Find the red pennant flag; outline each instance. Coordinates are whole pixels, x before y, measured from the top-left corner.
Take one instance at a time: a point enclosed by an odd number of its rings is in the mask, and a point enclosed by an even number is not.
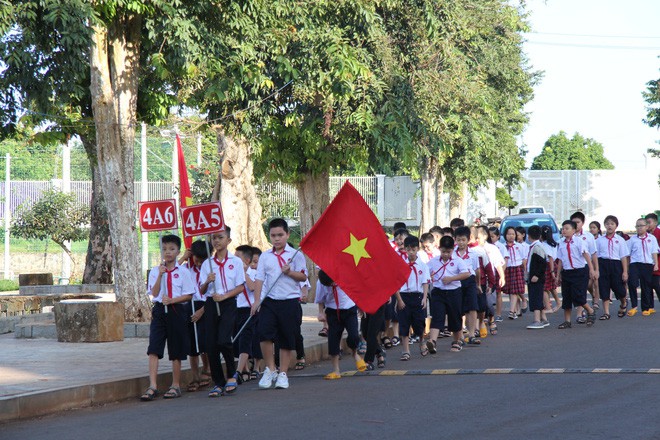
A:
[[[193,202],[188,177],[187,168],[180,138],[177,132],[176,138],[178,161],[179,183],[179,188],[180,206],[181,208],[193,205]],[[192,246],[192,236],[184,236],[184,245],[187,250]]]
[[[391,246],[377,218],[357,190],[347,181],[319,219],[301,241],[300,246],[304,252],[338,284],[356,304],[360,308],[368,313],[373,313],[406,282],[410,272],[409,267]]]

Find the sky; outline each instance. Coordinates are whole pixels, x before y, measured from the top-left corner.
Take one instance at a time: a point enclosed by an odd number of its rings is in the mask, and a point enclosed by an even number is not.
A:
[[[534,99],[525,107],[531,119],[521,138],[528,151],[527,158],[528,165],[538,155],[549,136],[563,130],[570,136],[576,132],[600,142],[604,147],[605,156],[619,169],[658,168],[660,161],[649,157],[647,162],[644,156],[648,148],[659,148],[660,131],[643,123],[646,105],[641,94],[647,82],[660,77],[660,0],[527,0],[531,32],[526,34],[524,48],[533,69],[543,71],[543,77],[534,90]]]

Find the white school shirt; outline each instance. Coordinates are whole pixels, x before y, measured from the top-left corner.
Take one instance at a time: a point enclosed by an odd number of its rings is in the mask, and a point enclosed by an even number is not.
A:
[[[582,232],[576,232],[573,237],[578,238],[585,242],[586,244],[585,248],[590,255],[594,255],[597,251],[594,237],[593,236],[590,232],[586,234]]]
[[[407,262],[410,268],[410,272],[406,283],[400,288],[399,292],[418,292],[423,293],[423,284],[430,284],[430,273],[427,265],[418,259],[413,263]]]
[[[422,250],[418,251],[417,255],[418,259],[422,261],[423,263],[428,264],[428,263],[431,259],[440,255],[440,251],[436,248],[434,247],[431,253],[427,253],[426,251]]]
[[[610,238],[605,235],[601,235],[596,241],[596,245],[598,258],[613,260],[621,260],[622,258],[630,256],[630,253],[625,239],[616,234],[615,234]]]
[[[630,253],[630,263],[639,263],[654,264],[652,254],[658,254],[659,252],[657,239],[652,234],[646,233],[645,236],[640,237],[637,235],[631,236],[630,240],[627,242]]]
[[[558,243],[557,252],[557,259],[561,260],[563,270],[581,269],[587,265],[587,263],[584,257],[584,252],[588,252],[586,248],[586,242],[579,237],[578,238],[572,237],[571,240],[563,239]],[[570,242],[570,258],[568,251],[568,245]]]
[[[475,251],[476,248],[467,248],[465,253],[461,256],[459,249],[456,247],[452,255],[452,258],[457,259],[461,259],[465,264],[467,268],[471,275],[476,275],[476,271],[480,268],[479,255],[478,251]]]
[[[251,307],[252,304],[254,304],[254,292],[248,288],[246,283],[244,286],[244,291],[237,296],[237,308],[244,308]],[[245,276],[254,282],[256,274],[256,269],[249,268],[245,272]]]
[[[551,257],[555,261],[557,257],[557,248],[558,247],[549,245],[547,242],[541,242],[546,252],[546,261],[549,261]]]
[[[200,279],[205,281],[212,270],[215,275],[215,281],[210,285],[207,288],[204,298],[210,298],[214,293],[223,294],[241,285],[245,285],[245,274],[242,260],[228,252],[223,260],[219,260],[216,256],[206,260],[202,266]]]
[[[195,286],[188,270],[177,263],[175,267],[170,271],[171,275],[172,288],[171,297],[175,298],[186,295],[193,295],[195,292]],[[162,277],[160,287],[159,295],[152,298],[152,302],[158,303],[162,303],[162,299],[163,295],[168,295],[167,280],[167,273],[160,275],[159,272],[159,265],[150,270],[148,279],[147,292],[150,296],[153,287],[160,276]]]
[[[398,250],[398,248],[394,248],[395,252],[402,258],[404,262],[408,263],[408,255],[404,248],[404,250],[402,251]]]
[[[273,248],[263,252],[259,260],[256,277],[256,281],[263,281],[262,294],[262,299],[266,299],[264,295],[270,290],[269,297],[276,300],[299,299],[301,295],[300,288],[300,282],[288,276],[282,274],[281,267],[286,264],[290,265],[292,271],[301,272],[306,273],[306,264],[304,255],[299,251],[294,257],[296,250],[287,244],[279,255],[275,253]]]
[[[517,267],[522,265],[524,260],[527,256],[522,246],[519,243],[515,242],[511,245],[507,244],[505,247],[505,253],[503,254],[506,262],[506,267]]]
[[[192,280],[195,285],[195,292],[193,296],[193,301],[204,301],[204,299],[200,292],[199,287],[203,282],[201,278],[201,269],[198,268],[192,263],[188,261],[180,266],[187,270]]]
[[[483,248],[490,262],[494,272],[496,272],[497,268],[504,265],[505,261],[503,256],[499,247],[491,243],[485,242]],[[486,265],[486,262],[483,263]]]
[[[448,284],[443,283],[442,278],[450,276],[455,276],[462,273],[469,273],[469,270],[463,260],[451,258],[446,262],[443,261],[441,257],[437,257],[429,261],[428,267],[431,277],[432,286],[444,290],[453,290],[461,287],[461,281],[453,281]]]
[[[507,256],[507,252],[505,244],[498,240],[493,244],[497,247],[501,254],[503,261]]]
[[[322,284],[317,279],[315,304],[323,304],[325,307],[337,310],[344,310],[349,309],[355,306],[354,302],[340,287],[335,284],[334,286],[326,286]],[[335,299],[335,292],[337,296]]]
[[[529,254],[529,250],[531,245],[531,241],[528,245],[528,243],[524,241],[522,243],[518,243],[522,248],[522,255],[524,255],[526,259]]]

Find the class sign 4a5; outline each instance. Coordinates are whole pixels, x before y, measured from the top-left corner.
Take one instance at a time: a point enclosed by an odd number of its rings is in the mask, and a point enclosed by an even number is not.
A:
[[[193,236],[213,234],[224,230],[225,226],[221,206],[219,202],[214,202],[202,204],[181,208],[181,215],[183,227],[183,232],[185,236]]]

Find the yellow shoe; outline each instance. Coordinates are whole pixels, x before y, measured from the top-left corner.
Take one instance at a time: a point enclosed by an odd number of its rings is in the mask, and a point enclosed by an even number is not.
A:
[[[486,328],[484,327],[483,326],[480,330],[480,337],[482,338],[486,338],[488,336],[488,332]]]
[[[655,314],[656,312],[654,308],[651,308],[648,310],[649,314]]]
[[[361,360],[356,361],[356,367],[358,371],[362,372],[366,371],[367,367],[366,363],[364,360],[360,359]]]
[[[632,308],[627,312],[627,316],[631,317],[636,315],[638,311],[638,309],[636,308]]]
[[[651,314],[652,313],[648,310],[644,310],[643,312],[642,310],[642,315],[645,316],[650,316]]]
[[[335,372],[331,372],[324,376],[324,379],[329,380],[334,380],[341,379],[342,375]]]

